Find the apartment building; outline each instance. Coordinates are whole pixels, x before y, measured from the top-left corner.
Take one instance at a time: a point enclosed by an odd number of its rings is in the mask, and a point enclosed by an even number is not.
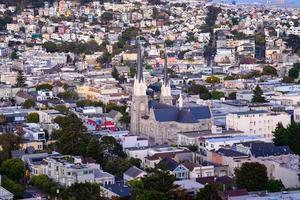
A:
[[[291,117],[288,113],[280,112],[271,112],[263,110],[255,110],[257,111],[252,110],[254,111],[239,112],[231,113],[226,116],[226,128],[228,129],[232,129],[242,131],[248,134],[249,135],[260,135],[261,137],[268,138],[272,138],[273,134],[272,132],[274,131],[278,123],[282,123],[284,127],[291,123]]]

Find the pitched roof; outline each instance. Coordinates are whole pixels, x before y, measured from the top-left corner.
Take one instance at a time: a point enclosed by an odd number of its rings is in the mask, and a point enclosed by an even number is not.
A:
[[[199,121],[198,120],[211,118],[211,115],[210,110],[208,106],[192,106],[180,108],[178,107],[160,103],[152,100],[148,103],[150,109],[153,109],[155,118],[157,121],[162,122],[175,121],[181,123],[196,123]]]
[[[179,163],[174,160],[170,158],[167,157],[163,159],[159,162],[159,166],[161,164],[165,166],[168,170],[172,171],[176,169],[179,165]]]
[[[183,165],[191,171],[195,170],[194,169],[194,168],[202,166],[200,164],[196,163],[188,162],[184,162]]]
[[[222,192],[223,191],[219,191],[219,195],[224,198],[233,197],[239,196],[243,196],[248,195],[248,191],[245,189],[237,189],[235,190],[229,190]]]
[[[248,156],[248,155],[231,149],[220,148],[218,151],[215,151],[218,153],[225,156],[230,157],[239,157]]]
[[[134,177],[133,178],[137,177],[142,173],[144,173],[144,171],[134,166],[131,167],[123,173],[130,177]]]
[[[131,195],[132,189],[128,186],[125,184],[124,185],[124,181],[116,181],[115,184],[111,184],[103,185],[104,189],[105,187],[106,189],[111,191],[116,194],[120,197],[127,197]]]
[[[276,146],[272,143],[268,143],[259,141],[255,141],[253,142],[248,142],[240,143],[244,146],[246,146],[250,148],[250,150],[251,154],[255,157],[260,157],[277,156],[290,154],[294,154],[290,149],[288,146]]]

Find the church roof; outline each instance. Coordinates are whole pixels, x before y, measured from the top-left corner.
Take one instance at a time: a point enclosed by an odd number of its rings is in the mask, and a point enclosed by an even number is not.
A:
[[[154,113],[155,119],[160,122],[168,122],[173,121],[181,123],[198,123],[199,120],[203,119],[207,119],[211,118],[211,115],[210,110],[208,106],[193,106],[180,108],[178,107],[160,103],[152,100],[150,101],[149,102],[149,109],[153,109]]]

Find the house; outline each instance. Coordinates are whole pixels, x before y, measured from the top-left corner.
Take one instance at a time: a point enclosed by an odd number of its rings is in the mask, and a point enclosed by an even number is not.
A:
[[[132,180],[139,179],[147,175],[148,174],[144,171],[140,169],[135,166],[133,166],[131,167],[127,170],[124,172],[123,177],[124,182],[127,182]]]
[[[172,183],[176,186],[179,186],[179,188],[185,191],[189,194],[192,195],[192,196],[197,194],[197,193],[200,189],[204,188],[204,185],[199,183],[200,182],[196,182],[196,180],[192,180],[186,179],[188,180],[178,180],[173,182],[175,183]]]
[[[300,181],[299,183],[298,175],[300,171],[298,163],[299,163],[299,156],[293,153],[288,146],[276,146],[272,143],[262,142],[257,141],[255,142],[248,142],[237,144],[236,143],[235,147],[237,151],[251,155],[251,162],[258,162],[265,165],[267,169],[268,177],[271,179],[280,179],[286,188],[295,188],[300,186]]]
[[[188,179],[189,177],[189,169],[187,168],[182,164],[181,164],[170,158],[166,157],[167,158],[162,159],[158,164],[160,167],[167,170],[172,174],[178,179]]]
[[[124,135],[121,140],[121,145],[122,143],[123,150],[128,148],[137,147],[145,147],[149,146],[149,142],[148,139],[144,138],[141,138],[136,135]]]
[[[208,166],[197,164],[199,163],[188,162],[184,162],[183,165],[190,171],[189,174],[189,178],[191,179],[195,179],[201,177],[207,177],[214,176],[214,166],[212,165],[206,165]]]
[[[103,195],[108,198],[111,199],[114,197],[119,198],[127,198],[131,196],[132,190],[129,186],[124,183],[124,181],[117,181],[116,183],[108,185],[100,185],[100,189],[103,191]]]

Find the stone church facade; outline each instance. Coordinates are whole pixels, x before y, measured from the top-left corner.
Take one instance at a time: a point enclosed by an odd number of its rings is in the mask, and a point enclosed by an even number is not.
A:
[[[212,119],[210,110],[208,106],[201,106],[197,105],[189,106],[184,106],[181,94],[177,106],[172,105],[172,100],[170,82],[167,73],[167,61],[165,53],[164,75],[164,79],[162,84],[160,102],[152,100],[149,101],[146,93],[147,87],[143,75],[143,49],[139,44],[138,49],[137,72],[134,81],[131,110],[131,133],[146,136],[154,140],[157,144],[167,143],[171,144],[176,142],[178,132],[207,130],[211,128],[212,124]]]

